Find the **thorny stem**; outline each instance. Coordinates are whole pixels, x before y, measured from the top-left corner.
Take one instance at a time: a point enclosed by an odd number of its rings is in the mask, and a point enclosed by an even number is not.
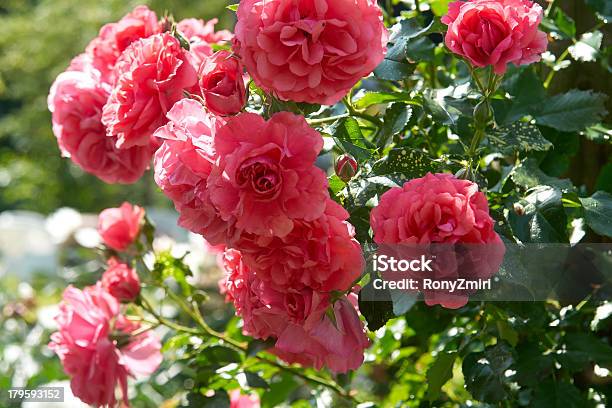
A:
[[[198,325],[200,329],[195,329],[177,324],[164,318],[156,313],[148,301],[143,297],[141,297],[143,307],[157,319],[160,323],[169,327],[175,330],[197,335],[204,335],[215,338],[231,346],[241,352],[245,353],[249,350],[247,345],[229,337],[211,328],[205,321],[199,309],[195,303],[190,307],[186,301],[168,289],[167,293]],[[314,375],[310,375],[292,367],[281,364],[258,353],[252,356],[262,363],[270,365],[299,377],[308,382],[327,387],[342,397],[357,403],[359,402],[350,392],[342,388],[339,384],[332,380],[328,380]]]

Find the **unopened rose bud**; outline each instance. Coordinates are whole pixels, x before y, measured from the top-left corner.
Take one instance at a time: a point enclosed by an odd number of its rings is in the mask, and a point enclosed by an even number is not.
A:
[[[345,154],[338,157],[336,161],[335,168],[335,173],[340,179],[346,183],[352,179],[356,174],[358,170],[358,163],[351,155]]]
[[[483,100],[475,107],[474,112],[474,120],[477,128],[485,128],[491,119],[492,113],[490,106],[488,101]]]
[[[140,280],[135,270],[124,263],[115,258],[110,258],[108,262],[108,268],[104,273],[101,280],[103,287],[114,297],[121,302],[130,302],[136,299],[140,292]]]
[[[525,209],[523,205],[517,202],[518,203],[514,203],[513,207],[514,211],[517,215],[521,216],[525,214]]]
[[[161,31],[164,32],[171,32],[173,27],[174,23],[170,17],[168,16],[164,16],[161,21],[160,23]]]

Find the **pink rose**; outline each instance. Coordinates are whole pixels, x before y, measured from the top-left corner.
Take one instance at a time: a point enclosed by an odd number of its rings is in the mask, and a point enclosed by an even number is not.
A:
[[[135,240],[138,237],[145,213],[144,209],[138,206],[133,206],[129,203],[125,202],[118,208],[109,208],[102,211],[99,216],[98,225],[98,231],[104,243],[109,247],[118,251],[123,251],[129,247]]]
[[[246,89],[243,74],[243,68],[241,62],[228,51],[220,51],[205,60],[200,69],[200,78],[199,82],[200,90],[206,102],[207,108],[212,112],[219,115],[231,115],[240,112],[246,103]]]
[[[182,48],[178,40],[168,33],[155,35],[132,43],[123,53],[117,63],[114,71],[117,78],[115,86],[103,111],[102,121],[107,127],[107,136],[117,137],[117,147],[124,149],[134,146],[146,146],[152,143],[151,139],[155,130],[166,123],[166,114],[175,103],[184,98],[183,91],[197,84],[197,73],[193,66],[190,54]]]
[[[240,389],[236,389],[229,392],[230,399],[230,408],[259,408],[260,406],[259,396],[255,393],[247,395],[242,395]]]
[[[207,183],[216,155],[213,145],[213,139],[223,120],[207,113],[201,104],[193,100],[187,99],[177,102],[167,115],[169,122],[153,134],[164,142],[155,155],[155,181],[161,189],[174,203],[176,209],[179,213],[179,225],[197,234],[201,234],[213,245],[223,244],[228,233],[228,224],[220,218],[210,199]]]
[[[354,238],[355,232],[353,226],[346,221],[350,215],[340,205],[328,198],[325,214],[313,221],[294,221],[294,227],[290,233],[284,237],[263,237],[245,234],[235,246],[241,250],[246,262],[260,279],[270,282],[277,288],[295,288],[299,289],[305,286],[318,290],[328,292],[336,290],[345,291],[349,289],[354,281],[359,278],[364,267],[364,261],[360,245]]]
[[[295,325],[290,325],[278,339],[272,352],[290,363],[298,363],[320,369],[324,366],[336,373],[345,373],[351,370],[355,370],[360,367],[364,360],[363,352],[369,345],[369,341],[365,333],[364,327],[355,308],[347,298],[343,297],[334,303],[332,311],[334,317],[333,321],[327,314],[312,327],[308,329]]]
[[[154,372],[161,362],[161,343],[151,330],[134,336],[130,334],[139,328],[139,325],[128,321],[119,313],[119,302],[98,284],[82,291],[70,286],[64,292],[59,314],[56,318],[59,330],[51,335],[50,348],[59,356],[65,371],[71,378],[71,387],[73,394],[88,404],[96,406],[116,406],[115,389],[120,386],[124,404],[129,405],[127,397],[127,377],[137,375],[148,375]]]
[[[218,19],[212,19],[206,22],[200,19],[190,18],[181,20],[177,25],[177,28],[185,38],[192,43],[201,42],[209,44],[218,44],[231,41],[233,36],[232,32],[225,30],[215,31],[214,26],[218,23]]]
[[[139,6],[116,23],[110,23],[103,26],[100,31],[98,37],[91,41],[87,47],[86,51],[93,59],[93,63],[96,69],[100,71],[105,81],[112,84],[114,81],[113,69],[122,52],[127,48],[135,41],[161,32],[161,28],[157,18],[156,14],[145,6]]]
[[[405,183],[402,188],[396,187],[389,190],[380,197],[379,205],[371,211],[370,222],[374,235],[374,241],[379,244],[408,243],[454,243],[458,242],[469,243],[484,243],[500,240],[493,228],[495,223],[490,216],[486,196],[478,190],[478,185],[468,180],[460,180],[449,174],[434,174],[428,173],[425,177],[414,179]]]
[[[406,182],[402,188],[392,188],[380,197],[379,205],[372,210],[370,220],[375,242],[380,245],[379,252],[399,252],[397,259],[419,259],[422,255],[429,259],[436,259],[433,271],[409,272],[407,276],[396,276],[396,278],[411,278],[420,279],[427,278],[451,280],[459,278],[474,278],[487,279],[496,273],[502,261],[505,250],[502,241],[494,229],[495,222],[490,216],[486,196],[478,190],[478,185],[468,180],[460,180],[449,174],[428,174],[424,177]],[[467,303],[469,292],[424,291],[426,303],[430,305],[439,304],[449,308],[459,308]]]
[[[291,289],[284,292],[276,290],[270,285],[258,278],[245,263],[239,251],[232,249],[227,249],[224,255],[224,267],[226,275],[226,300],[233,302],[236,309],[236,313],[243,318],[244,322],[243,330],[245,334],[262,339],[279,337],[289,325],[296,325],[301,327],[310,328],[321,318],[329,304],[329,295],[322,293],[318,293],[306,288],[299,290]]]
[[[324,143],[321,135],[310,127],[303,117],[286,112],[276,113],[267,123],[260,115],[246,113],[230,118],[225,126],[220,129],[214,140],[214,145],[219,158],[210,175],[208,185],[211,200],[225,221],[233,223],[238,231],[260,235],[284,237],[293,229],[294,220],[313,221],[323,214],[328,196],[326,174],[313,164]]]
[[[441,19],[449,27],[445,39],[447,47],[453,52],[466,58],[476,67],[493,66],[496,74],[504,74],[509,63],[516,65],[524,65],[539,61],[542,53],[546,51],[547,45],[547,37],[545,33],[538,30],[543,14],[542,6],[529,0],[474,0],[466,2],[458,1],[449,4],[449,13]]]
[[[93,174],[108,183],[132,183],[138,180],[149,166],[153,150],[148,146],[138,147],[122,150],[116,149],[114,139],[106,137],[106,132],[101,120],[102,110],[110,91],[109,87],[101,82],[98,71],[91,66],[90,58],[83,54],[74,59],[68,71],[60,74],[52,85],[48,99],[48,107],[52,114],[53,130],[63,156],[71,158],[73,162],[87,172]]]
[[[101,279],[102,285],[109,293],[121,302],[130,302],[136,299],[140,292],[140,280],[135,270],[124,263],[113,257],[107,261],[108,267]]]
[[[331,105],[339,101],[361,78],[370,74],[385,56],[388,33],[383,24],[381,11],[375,0],[310,0],[297,2],[293,0],[241,0],[237,13],[238,20],[235,30],[235,52],[242,57],[250,75],[260,87],[281,99]]]

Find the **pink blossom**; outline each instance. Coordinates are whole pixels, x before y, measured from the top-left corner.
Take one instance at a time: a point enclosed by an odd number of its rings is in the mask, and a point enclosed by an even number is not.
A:
[[[383,24],[381,11],[375,0],[310,0],[297,2],[293,0],[245,0],[240,2],[237,14],[238,20],[235,30],[235,52],[242,57],[250,75],[261,88],[283,100],[324,104],[333,104],[339,101],[361,78],[370,74],[383,59],[386,50],[387,32]]]
[[[218,19],[212,19],[206,22],[200,19],[191,18],[182,20],[177,24],[177,28],[191,43],[202,42],[209,44],[218,44],[231,41],[233,36],[232,32],[225,30],[215,31],[214,26],[218,23]]]
[[[59,314],[56,319],[60,330],[51,335],[50,348],[59,356],[65,371],[71,378],[71,387],[73,394],[88,404],[96,406],[114,406],[116,402],[115,391],[118,384],[121,390],[124,404],[129,405],[127,397],[127,376],[151,375],[163,360],[160,352],[161,346],[158,338],[150,331],[135,335],[130,334],[140,327],[126,320],[119,312],[119,302],[98,284],[82,291],[70,286],[64,292]]]
[[[243,113],[229,119],[226,125],[220,129],[214,140],[214,145],[219,158],[211,173],[208,182],[211,200],[225,221],[235,223],[236,230],[259,235],[284,237],[293,230],[294,220],[313,221],[323,214],[328,196],[326,174],[313,164],[324,144],[321,135],[310,127],[303,117],[286,112],[276,113],[267,123],[261,116],[250,113]]]
[[[121,302],[130,302],[136,299],[140,292],[140,281],[136,271],[125,263],[113,257],[108,260],[108,267],[101,279],[102,285],[109,293]]]
[[[243,317],[244,323],[243,330],[245,334],[261,339],[265,339],[277,337],[291,324],[308,328],[313,326],[321,317],[329,304],[329,295],[322,293],[318,293],[306,288],[299,290],[292,289],[285,292],[277,291],[270,285],[258,278],[245,263],[239,251],[229,248],[224,255],[224,267],[226,274],[226,300],[233,302],[238,316]]]
[[[212,245],[224,244],[230,225],[220,218],[211,202],[207,182],[216,158],[213,141],[218,128],[223,124],[223,120],[207,113],[202,105],[193,100],[185,99],[177,103],[168,113],[168,123],[156,131],[155,136],[164,142],[155,155],[155,181],[162,190],[173,202],[180,215],[179,225],[195,233],[202,234]]]
[[[239,389],[231,390],[229,394],[230,398],[230,408],[259,408],[260,406],[259,396],[255,393],[247,395],[242,395]]]
[[[398,280],[405,277],[422,279],[424,273],[429,274],[428,278],[440,279],[473,278],[487,279],[496,273],[502,261],[505,250],[502,241],[494,229],[495,222],[490,216],[486,196],[478,190],[478,185],[468,180],[460,180],[449,174],[428,174],[424,177],[410,180],[401,187],[392,188],[380,197],[379,205],[372,210],[370,217],[370,224],[374,233],[374,241],[380,245],[379,252],[400,252],[396,259],[417,259],[422,256],[432,259],[437,258],[433,272],[410,273],[406,276],[397,276]],[[444,291],[424,291],[426,302],[431,305],[440,304],[449,308],[457,308],[467,304],[469,292],[448,293]]]
[[[240,249],[247,263],[259,278],[269,282],[280,289],[309,287],[317,290],[329,292],[334,290],[345,291],[349,289],[354,281],[359,278],[364,267],[364,261],[360,245],[354,238],[355,232],[353,226],[346,221],[350,215],[343,208],[332,200],[328,198],[325,213],[315,221],[294,221],[294,226],[290,233],[284,237],[263,237],[246,233],[235,245]]]
[[[363,361],[363,351],[369,344],[355,308],[345,296],[331,305],[329,294],[322,292],[318,292],[306,287],[299,289],[289,288],[283,291],[276,290],[250,270],[238,250],[231,249],[225,251],[226,289],[226,299],[234,303],[237,315],[242,316],[244,323],[243,330],[245,334],[262,339],[277,339],[272,351],[283,359],[291,363],[295,362],[319,369],[325,366],[335,372],[344,372],[358,368]],[[333,322],[326,313],[327,309],[335,317]]]
[[[153,152],[150,146],[135,147],[122,150],[115,148],[115,139],[106,137],[105,128],[101,121],[103,107],[106,102],[110,92],[109,86],[101,82],[100,74],[91,64],[91,58],[84,53],[73,60],[69,69],[57,77],[51,88],[48,100],[48,108],[52,114],[53,130],[63,156],[68,157],[86,172],[93,174],[108,183],[132,183],[138,180],[149,166]]]
[[[107,128],[107,136],[117,137],[117,147],[124,149],[134,146],[146,146],[152,144],[152,136],[155,130],[166,123],[166,114],[177,101],[184,98],[184,90],[193,87],[197,82],[197,74],[190,54],[182,48],[178,40],[168,33],[155,35],[132,43],[122,54],[115,67],[116,83],[108,101],[104,107],[102,121]]]
[[[104,243],[109,247],[118,251],[123,251],[131,245],[139,235],[141,226],[143,222],[145,213],[144,209],[138,206],[133,206],[125,201],[119,208],[109,208],[102,211],[99,216],[98,225],[98,231]]]
[[[449,4],[449,13],[441,19],[449,27],[445,39],[447,47],[453,52],[466,58],[476,67],[493,66],[496,74],[504,74],[509,63],[516,65],[524,65],[539,61],[542,53],[547,50],[547,34],[537,29],[543,17],[543,11],[540,5],[529,0],[473,0],[469,1],[456,1]]]
[[[130,46],[133,42],[161,32],[161,28],[157,18],[156,14],[145,6],[139,6],[116,23],[110,23],[103,26],[100,31],[98,37],[92,40],[87,47],[87,52],[93,59],[93,64],[95,68],[101,72],[104,81],[112,84],[114,81],[114,75],[113,70],[117,61],[124,50]]]
[[[347,298],[343,297],[334,303],[332,311],[334,317],[333,321],[327,314],[310,329],[296,325],[290,325],[279,337],[272,352],[290,363],[296,363],[320,369],[324,366],[336,373],[344,373],[359,368],[363,362],[363,352],[370,344],[365,332],[363,324],[360,320],[356,309]]]
[[[243,67],[240,61],[234,57],[227,51],[219,51],[210,57],[205,59],[200,69],[200,75],[199,86],[207,107],[212,112],[219,115],[231,115],[240,112],[246,103],[246,89],[243,74]]]

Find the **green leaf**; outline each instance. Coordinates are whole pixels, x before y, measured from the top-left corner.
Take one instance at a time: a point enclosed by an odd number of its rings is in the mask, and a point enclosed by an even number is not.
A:
[[[544,185],[554,187],[563,191],[570,191],[575,189],[571,181],[567,179],[561,179],[549,176],[542,171],[534,158],[527,158],[516,167],[513,170],[509,175],[516,184],[527,189],[533,188],[540,185]]]
[[[181,333],[172,337],[164,342],[161,351],[164,352],[175,349],[178,349],[190,343],[191,334]]]
[[[436,357],[436,359],[428,370],[426,375],[428,387],[426,396],[429,401],[432,402],[438,399],[440,395],[442,386],[453,377],[453,367],[457,356],[457,352],[440,352]]]
[[[568,48],[568,51],[575,60],[586,62],[594,61],[598,58],[603,38],[603,33],[600,31],[595,31],[593,32],[588,32],[583,34],[578,42]]]
[[[238,10],[239,4],[239,3],[235,4],[231,4],[225,7],[229,10],[235,12]]]
[[[423,107],[426,112],[430,114],[435,122],[446,125],[454,125],[456,122],[460,112],[455,108],[449,105],[441,103],[441,102],[428,95],[424,95],[423,100]]]
[[[513,124],[499,128],[494,134],[489,136],[489,140],[492,146],[504,154],[509,155],[517,151],[525,152],[534,151],[544,151],[548,150],[553,146],[551,142],[544,138],[537,126],[524,122],[515,122]]]
[[[608,22],[612,20],[612,3],[608,0],[586,0],[587,5],[588,5],[601,16],[608,21]]]
[[[607,125],[601,124],[597,124],[586,129],[584,134],[587,139],[597,143],[612,143],[612,130]]]
[[[216,389],[214,395],[209,397],[204,395],[200,392],[195,390],[188,393],[187,398],[187,402],[189,407],[216,408],[230,408],[230,400],[227,391],[220,389]]]
[[[375,289],[371,281],[359,291],[359,310],[366,320],[368,329],[371,331],[376,331],[385,325],[388,320],[394,318],[393,305],[389,291],[386,291],[386,297],[384,297],[385,291]],[[368,300],[370,299],[378,299],[376,300]]]
[[[381,135],[380,139],[383,143],[381,143],[380,147],[384,147],[384,143],[392,136],[402,131],[408,122],[412,113],[411,107],[402,103],[393,103],[387,110],[384,117],[384,124],[381,130]]]
[[[440,165],[422,151],[404,147],[399,148],[395,148],[389,151],[387,156],[374,164],[372,172],[378,175],[391,175],[389,174],[399,175],[402,180],[407,180],[424,176],[428,172],[434,173],[440,171]]]
[[[423,36],[418,38],[413,39],[407,42],[405,50],[405,53],[410,62],[414,62],[431,61],[435,58],[434,52],[436,45],[432,40],[427,37]]]
[[[541,383],[536,389],[532,400],[530,406],[541,408],[562,408],[571,407],[578,408],[587,406],[586,401],[575,386],[569,383],[562,381],[555,381],[550,379]]]
[[[402,101],[406,102],[411,101],[410,95],[407,93],[399,93],[401,92],[393,93],[368,92],[354,104],[357,109],[364,109],[370,106],[377,104],[381,104],[391,102]],[[412,103],[417,104],[417,101]]]
[[[175,280],[181,288],[183,295],[190,296],[192,291],[192,286],[187,282],[186,277],[192,275],[190,268],[184,263],[182,259],[175,258],[170,252],[162,252],[157,254],[154,265],[153,272],[154,276],[163,281],[170,278]]]
[[[576,131],[580,131],[590,126],[599,122],[607,112],[605,107],[606,95],[589,91],[571,90],[569,92],[551,97],[541,102],[540,107],[534,116],[538,124],[551,127],[561,131],[571,132]]]
[[[564,39],[573,39],[576,34],[576,30],[575,21],[565,13],[561,8],[558,7],[554,9],[552,18],[545,18],[542,22],[542,26],[548,31],[556,33],[560,37]]]
[[[269,389],[270,385],[260,376],[256,373],[249,371],[245,371],[244,374],[246,378],[246,382],[250,388],[260,388]]]
[[[432,0],[429,2],[431,8],[433,12],[436,16],[444,16],[448,11],[448,7],[449,3],[453,0]]]
[[[539,186],[532,189],[528,195],[521,202],[524,208],[524,214],[519,215],[514,211],[509,211],[508,220],[514,233],[519,240],[524,243],[545,243],[568,242],[568,237],[566,228],[567,222],[567,218],[561,201],[562,195],[561,191],[555,188],[547,186]]]
[[[247,350],[246,352],[247,356],[253,356],[262,351],[270,348],[274,346],[275,341],[271,339],[265,340],[254,339],[248,343]]]
[[[540,349],[537,343],[523,343],[516,349],[517,359],[516,365],[515,367],[517,372],[515,381],[524,386],[534,387],[540,381],[550,375],[550,371],[554,368],[554,361],[551,354],[545,354]]]
[[[213,346],[205,347],[200,350],[196,357],[197,363],[216,366],[223,366],[232,363],[241,363],[242,361],[241,355],[235,350],[231,348],[219,345],[215,345]]]
[[[288,400],[289,394],[297,388],[298,388],[298,384],[292,375],[285,373],[280,373],[270,380],[270,389],[268,392],[264,392],[261,400],[262,408],[270,408],[279,406]],[[280,380],[274,381],[272,380],[280,378]]]
[[[507,342],[512,346],[515,347],[518,341],[518,333],[512,327],[507,320],[496,319],[496,324],[499,335],[499,337]]]
[[[511,350],[503,343],[498,343],[497,345],[488,347],[482,352],[478,353],[470,353],[465,358],[462,366],[467,390],[478,400],[489,403],[496,403],[505,399],[508,395],[508,389],[507,378],[504,372],[513,365],[514,359]]]
[[[328,186],[332,196],[335,196],[345,187],[346,183],[340,179],[337,175],[333,175],[328,178]]]
[[[364,137],[357,121],[353,118],[344,118],[330,127],[330,130],[336,143],[341,146],[348,153],[355,157],[359,161],[367,160],[372,156],[367,146],[367,142]]]
[[[410,40],[416,38],[420,35],[427,33],[434,23],[422,28],[416,19],[403,20],[392,27],[388,46],[388,50],[383,61],[374,71],[374,75],[378,78],[385,80],[402,80],[410,76],[414,71],[416,64],[409,63],[406,52],[406,48]]]
[[[580,333],[570,333],[565,336],[565,354],[570,356],[574,360],[583,361],[584,363],[593,362],[604,367],[612,367],[612,346],[603,340],[596,337],[590,333],[582,332]]]
[[[612,195],[603,191],[598,191],[589,198],[579,198],[585,210],[585,219],[590,228],[598,234],[609,237],[612,237]]]
[[[502,87],[507,93],[511,95],[511,100],[500,100],[496,99],[492,100],[496,121],[500,124],[510,124],[519,120],[523,117],[537,111],[542,101],[546,96],[546,92],[539,77],[535,73],[533,69],[529,67],[509,70],[502,83]]]

